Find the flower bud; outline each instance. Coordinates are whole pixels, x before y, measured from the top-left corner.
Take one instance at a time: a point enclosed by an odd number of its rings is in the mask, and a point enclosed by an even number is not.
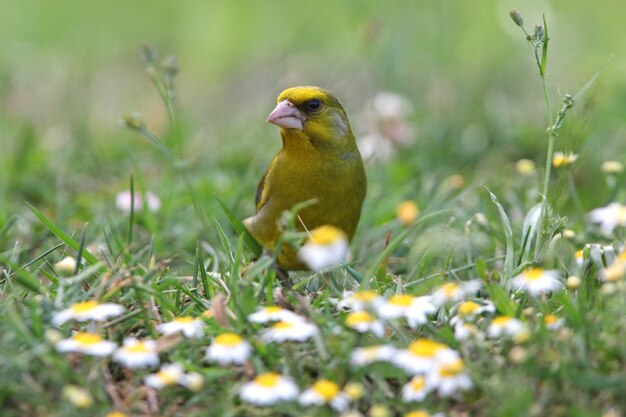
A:
[[[617,161],[606,161],[602,164],[601,168],[604,173],[611,174],[618,174],[624,171],[624,166],[621,162]]]
[[[139,53],[139,57],[142,62],[147,66],[155,66],[158,58],[158,54],[156,46],[152,44],[146,44],[140,48]]]
[[[137,113],[125,113],[122,117],[121,122],[123,126],[133,130],[140,130],[145,128],[145,123],[141,114]]]
[[[514,9],[510,11],[509,14],[511,18],[516,25],[520,27],[523,27],[524,23],[522,16]]]

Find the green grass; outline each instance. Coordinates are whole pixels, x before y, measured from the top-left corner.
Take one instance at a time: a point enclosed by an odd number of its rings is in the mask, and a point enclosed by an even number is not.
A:
[[[555,4],[546,17],[551,42],[537,38],[538,62],[525,48],[523,35],[495,0],[476,6],[402,2],[388,7],[376,2],[324,2],[299,6],[191,2],[188,7],[149,7],[152,3],[101,5],[89,12],[77,1],[57,9],[44,1],[9,7],[0,20],[8,63],[0,71],[0,280],[0,407],[4,416],[101,416],[115,409],[131,415],[335,415],[328,407],[305,408],[294,402],[263,409],[243,402],[238,395],[241,386],[266,370],[290,375],[302,390],[319,378],[363,386],[367,394],[350,405],[363,416],[382,406],[393,416],[421,408],[451,416],[611,416],[626,412],[625,277],[605,284],[598,279],[613,255],[622,251],[624,227],[606,236],[586,217],[589,210],[624,200],[624,173],[606,174],[599,167],[604,160],[624,161],[624,96],[623,56],[608,57],[622,45],[621,18],[600,13],[620,5],[607,0],[603,5],[572,7]],[[365,136],[364,107],[378,91],[398,91],[413,103],[407,121],[416,126],[416,140],[387,161],[367,160],[369,188],[358,232],[351,245],[352,262],[324,274],[292,273],[293,289],[282,288],[267,255],[261,256],[238,222],[252,213],[256,183],[279,144],[278,132],[263,121],[282,87],[313,83],[325,85],[341,97],[358,137]],[[386,297],[396,294],[428,295],[447,282],[482,281],[478,298],[492,301],[500,314],[518,317],[530,329],[526,340],[496,339],[457,341],[447,319],[456,309],[448,304],[415,330],[401,320],[387,323],[385,337],[358,333],[346,326],[347,313],[338,308],[339,290],[371,289]],[[411,377],[393,365],[382,363],[360,368],[348,365],[355,347],[388,342],[402,349],[419,336],[439,341],[460,352],[474,388],[446,399],[431,392],[422,403],[402,403],[400,391]],[[205,384],[197,392],[174,385],[155,392],[142,379],[157,369],[127,370],[112,360],[57,352],[55,342],[79,329],[90,329],[119,344],[128,336],[159,339],[161,363],[176,362],[201,375]],[[319,328],[319,337],[303,343],[277,344],[262,342],[263,327],[247,319],[259,306],[288,305]],[[122,304],[126,313],[97,325],[72,322],[55,328],[53,313],[80,301],[95,299]],[[237,332],[251,342],[254,353],[245,366],[220,366],[204,360],[205,348],[224,331]],[[562,289],[537,298],[511,291],[510,280],[532,265],[559,271]],[[202,338],[184,339],[160,336],[157,325],[178,316],[199,316],[209,310]],[[135,207],[129,214],[116,209],[116,193],[127,189],[140,196],[151,190],[162,200],[158,211]],[[396,206],[409,199],[422,209],[417,223],[406,227],[395,216]],[[69,384],[87,388],[93,402],[81,409],[63,394]],[[550,169],[551,148],[579,153],[573,165]],[[158,58],[136,60],[136,52],[146,39],[159,43]],[[529,33],[540,20],[541,7],[533,3],[522,10]],[[68,255],[80,260],[77,269],[62,275],[54,265]],[[522,176],[515,169],[517,159],[532,159],[538,168]],[[564,320],[560,330],[548,330],[541,319],[550,313]],[[558,112],[567,92],[575,99],[560,125]],[[179,74],[161,65],[169,52],[178,56]],[[476,325],[484,332],[494,316],[487,313]],[[565,286],[570,275],[580,277],[580,287]],[[584,262],[577,264],[574,253],[584,248]]]

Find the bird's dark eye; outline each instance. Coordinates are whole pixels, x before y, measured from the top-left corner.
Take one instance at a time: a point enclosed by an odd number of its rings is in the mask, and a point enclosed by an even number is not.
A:
[[[318,110],[321,106],[321,104],[320,100],[316,99],[311,99],[305,103],[307,108],[308,109],[314,111]]]

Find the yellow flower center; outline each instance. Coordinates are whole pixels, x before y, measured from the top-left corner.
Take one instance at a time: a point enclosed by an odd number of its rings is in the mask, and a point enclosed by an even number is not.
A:
[[[417,206],[414,202],[410,201],[405,201],[398,206],[396,212],[397,217],[403,225],[409,225],[414,223],[417,218],[419,214],[419,210]]]
[[[277,306],[267,306],[269,307],[265,307],[264,310],[267,314],[273,314],[280,313],[282,310],[282,308]]]
[[[234,333],[225,333],[218,335],[215,339],[215,343],[220,345],[231,346],[235,346],[241,343],[243,339],[242,338],[242,337]]]
[[[626,262],[626,251],[622,251],[617,257],[617,261],[624,262]]]
[[[424,376],[418,376],[413,378],[410,382],[410,386],[412,390],[417,391],[421,391],[426,385],[426,380]]]
[[[414,297],[408,294],[398,294],[390,297],[388,301],[390,305],[391,304],[399,306],[406,307],[410,306],[414,298]]]
[[[414,412],[410,412],[403,417],[431,417],[431,414],[425,411],[412,411]]]
[[[466,301],[468,302],[464,302],[459,306],[458,313],[461,315],[467,316],[472,314],[480,308],[480,304],[470,301]]]
[[[93,345],[101,343],[103,340],[100,335],[91,333],[79,332],[72,336],[72,339],[81,345]]]
[[[178,317],[174,319],[174,321],[183,324],[189,324],[193,323],[195,319],[193,317],[187,316],[181,316],[183,317]]]
[[[557,317],[551,314],[544,317],[544,322],[546,325],[550,325],[556,323],[557,321]]]
[[[339,392],[339,386],[334,382],[322,379],[316,382],[311,388],[322,397],[325,401],[329,401],[333,399]]]
[[[311,231],[308,241],[311,243],[318,245],[329,245],[341,239],[345,239],[346,237],[345,233],[342,230],[330,225],[326,225],[317,228]]]
[[[535,267],[534,268],[530,268],[523,272],[524,278],[532,281],[540,279],[544,277],[545,273],[544,269]]]
[[[492,321],[492,324],[496,326],[500,326],[501,327],[506,325],[511,319],[510,317],[506,316],[497,316],[499,317],[495,317]]]
[[[361,323],[370,323],[374,321],[374,317],[369,313],[365,311],[358,311],[352,313],[347,316],[346,322],[349,327],[354,327]]]
[[[276,373],[272,372],[268,372],[257,376],[254,381],[257,384],[263,387],[267,387],[268,388],[276,386],[280,380],[280,375]]]
[[[416,339],[408,348],[409,352],[416,356],[428,357],[432,357],[436,355],[436,353],[445,348],[446,346],[440,343],[427,339]]]
[[[271,327],[277,330],[286,330],[291,328],[294,326],[293,323],[288,322],[284,321],[281,321],[276,323]]]
[[[117,412],[116,410],[116,412],[112,412],[108,413],[105,417],[127,417],[127,415],[121,412]]]
[[[147,353],[151,352],[151,349],[149,349],[146,343],[142,342],[137,342],[133,344],[125,346],[124,349],[130,353],[137,353],[135,354]]]
[[[461,359],[457,359],[457,360],[444,364],[440,366],[439,371],[440,376],[445,377],[452,377],[457,375],[461,373],[464,369],[464,364]]]
[[[449,298],[456,296],[459,290],[459,285],[455,283],[447,283],[442,286],[441,289],[444,295]]]
[[[352,297],[355,300],[365,302],[370,302],[376,299],[379,295],[374,291],[368,290],[363,290],[365,291],[360,291],[353,294]]]
[[[156,375],[164,385],[170,385],[176,383],[178,380],[179,374],[175,372],[164,370],[160,370]]]
[[[584,259],[583,258],[583,251],[582,249],[575,251],[575,259],[580,260]]]
[[[70,308],[72,308],[72,312],[77,313],[82,313],[87,312],[97,307],[100,304],[96,301],[86,301],[84,302],[80,302],[75,304]]]
[[[617,219],[618,219],[618,223],[623,224],[625,221],[626,223],[626,206],[622,205],[621,205],[619,209]]]

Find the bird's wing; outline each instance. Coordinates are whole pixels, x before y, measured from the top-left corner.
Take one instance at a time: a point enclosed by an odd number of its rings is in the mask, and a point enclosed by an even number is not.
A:
[[[267,169],[261,178],[257,187],[255,199],[256,211],[258,212],[267,202],[269,198],[269,188],[266,183],[266,179],[274,167],[276,162],[277,156],[275,156],[270,163]]]

